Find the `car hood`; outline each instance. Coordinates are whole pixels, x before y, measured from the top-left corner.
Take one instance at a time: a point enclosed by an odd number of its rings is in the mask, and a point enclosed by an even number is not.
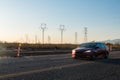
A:
[[[83,51],[90,50],[94,50],[91,48],[77,48],[73,50],[78,51]]]

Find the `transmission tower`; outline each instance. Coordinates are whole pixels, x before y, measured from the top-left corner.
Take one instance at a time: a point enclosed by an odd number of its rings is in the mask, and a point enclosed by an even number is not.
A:
[[[75,32],[75,44],[77,44],[77,40],[78,36],[77,32]]]
[[[35,44],[37,44],[38,40],[37,35],[35,35]]]
[[[84,42],[87,42],[87,27],[85,27],[84,30]]]
[[[52,37],[48,36],[48,44],[52,43],[51,42],[51,38]]]
[[[59,31],[60,29],[61,33],[61,45],[63,42],[63,33],[65,30],[65,26],[64,25],[60,25]]]
[[[27,44],[29,39],[28,38],[28,34],[25,35],[26,41]]]
[[[44,33],[47,28],[45,23],[41,24],[42,36],[42,42],[44,45]]]

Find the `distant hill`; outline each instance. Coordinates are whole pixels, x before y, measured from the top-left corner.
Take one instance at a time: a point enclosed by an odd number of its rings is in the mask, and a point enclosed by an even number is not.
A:
[[[120,45],[120,39],[115,39],[111,40],[108,40],[102,41],[106,43],[110,43],[114,44],[119,43]]]

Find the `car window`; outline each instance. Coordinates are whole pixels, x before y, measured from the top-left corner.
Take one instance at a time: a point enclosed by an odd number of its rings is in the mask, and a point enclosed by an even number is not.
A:
[[[105,48],[104,44],[101,44],[102,49],[106,49]]]
[[[96,43],[83,43],[85,44],[81,44],[80,47],[89,48],[95,48],[96,47]]]
[[[104,44],[105,49],[108,50],[109,50],[108,46]]]
[[[106,48],[104,44],[100,43],[98,43],[97,46],[98,47],[102,49],[105,49]]]
[[[99,43],[98,42],[96,47],[101,48],[103,48],[103,46]]]

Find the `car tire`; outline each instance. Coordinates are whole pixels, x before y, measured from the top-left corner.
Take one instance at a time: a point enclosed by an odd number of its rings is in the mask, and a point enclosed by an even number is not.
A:
[[[95,52],[94,54],[92,54],[90,58],[91,60],[95,60],[96,58]]]
[[[108,59],[109,53],[110,52],[106,52],[104,58],[104,59]]]

